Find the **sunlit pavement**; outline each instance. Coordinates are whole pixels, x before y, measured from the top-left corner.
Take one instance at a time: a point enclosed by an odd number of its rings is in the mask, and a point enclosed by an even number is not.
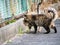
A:
[[[28,33],[30,34],[27,33],[21,36],[20,35],[16,36],[13,40],[10,41],[6,44],[4,45],[60,45],[60,20],[58,20],[60,19],[56,20],[55,24],[56,22],[57,32],[58,33],[54,33],[54,30],[51,29],[51,32],[48,34],[43,34],[45,31],[43,28],[42,32],[37,32],[36,34]]]

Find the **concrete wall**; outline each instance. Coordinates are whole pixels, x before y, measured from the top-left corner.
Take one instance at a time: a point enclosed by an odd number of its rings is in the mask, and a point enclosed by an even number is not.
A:
[[[23,31],[23,29],[26,30],[24,29],[25,27],[22,20],[24,20],[22,19],[24,18],[20,19],[13,23],[8,25],[1,28],[0,29],[0,45],[7,40],[13,37],[18,33],[18,29],[21,27]]]

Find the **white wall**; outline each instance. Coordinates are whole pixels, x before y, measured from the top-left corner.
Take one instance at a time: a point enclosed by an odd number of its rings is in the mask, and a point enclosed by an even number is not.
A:
[[[22,30],[24,30],[26,29],[24,25],[23,23],[23,19],[24,18],[20,19],[15,22],[8,25],[1,28],[0,29],[0,45],[7,40],[13,37],[18,33],[18,30],[21,26]],[[25,28],[25,29],[24,29],[24,28]]]

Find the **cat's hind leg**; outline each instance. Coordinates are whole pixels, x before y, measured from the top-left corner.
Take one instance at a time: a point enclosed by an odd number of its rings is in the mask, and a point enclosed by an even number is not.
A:
[[[55,32],[53,33],[57,33],[57,31],[56,26],[53,26],[52,24],[51,28],[54,29]]]
[[[48,27],[44,27],[47,32],[43,33],[46,34],[50,33],[50,28]]]
[[[53,30],[54,29],[55,32],[53,33],[57,33],[57,30],[55,25],[53,21],[50,26]]]

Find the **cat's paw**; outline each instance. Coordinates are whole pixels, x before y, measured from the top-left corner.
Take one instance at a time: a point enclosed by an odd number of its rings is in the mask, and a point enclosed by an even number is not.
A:
[[[36,32],[33,32],[33,34],[36,34]]]
[[[50,32],[46,32],[43,34],[48,34]]]

